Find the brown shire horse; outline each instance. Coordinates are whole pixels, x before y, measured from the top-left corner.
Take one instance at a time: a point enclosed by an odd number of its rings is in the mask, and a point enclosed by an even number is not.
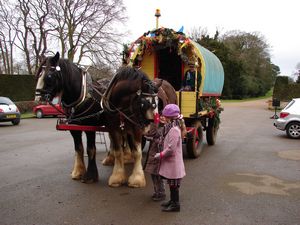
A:
[[[153,81],[153,83],[158,90],[158,95],[157,93],[158,101],[158,106],[157,104],[158,113],[160,114],[166,104],[177,104],[177,98],[175,90],[171,84],[167,81],[162,79],[156,78]],[[109,151],[106,157],[106,158],[103,159],[102,164],[106,166],[109,166],[114,165],[114,161],[115,159],[113,154]],[[123,154],[124,158],[124,163],[132,163],[132,158],[131,151],[128,146],[125,146],[129,148],[124,148]],[[144,146],[146,142],[146,141],[147,140],[143,139],[142,144],[142,150]]]
[[[141,146],[142,137],[154,116],[155,109],[157,108],[157,89],[154,85],[142,71],[131,67],[122,67],[117,73],[112,80],[102,99],[102,104],[106,114],[107,128],[109,132],[111,143],[110,150],[115,159],[113,171],[109,179],[109,185],[113,187],[117,187],[127,182],[129,187],[144,187],[146,183],[141,161],[142,157]],[[123,156],[123,151],[128,147],[131,149],[134,160],[133,170],[128,179],[125,172]]]
[[[103,119],[104,115],[100,103],[101,98],[106,89],[105,82],[102,86],[97,82],[92,81],[88,73],[87,73],[73,63],[65,59],[60,59],[58,52],[54,57],[47,57],[42,63],[36,75],[37,79],[36,95],[41,97],[43,101],[51,102],[54,97],[60,96],[62,105],[69,124],[90,125],[103,125],[105,120]],[[86,131],[87,143],[88,166],[86,168],[84,160],[84,149],[82,139],[82,131],[70,131],[74,141],[75,151],[75,158],[74,167],[70,177],[75,180],[80,180],[86,183],[97,182],[99,178],[96,162],[95,131]]]

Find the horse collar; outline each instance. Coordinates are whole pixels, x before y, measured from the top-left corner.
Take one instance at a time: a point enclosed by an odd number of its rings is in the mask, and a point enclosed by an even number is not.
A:
[[[82,71],[82,83],[81,92],[79,98],[74,102],[70,104],[63,103],[63,106],[66,108],[76,108],[82,104],[85,100],[86,98],[89,94],[88,87],[90,87],[92,82],[90,77],[88,73],[86,71]]]

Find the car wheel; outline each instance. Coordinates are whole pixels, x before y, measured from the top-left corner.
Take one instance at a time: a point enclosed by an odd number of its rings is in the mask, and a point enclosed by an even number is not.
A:
[[[300,123],[298,122],[291,122],[287,125],[286,132],[287,136],[294,139],[299,139],[300,137]]]
[[[20,122],[20,118],[18,118],[13,120],[12,121],[13,126],[14,125],[18,125]]]
[[[40,119],[41,118],[43,117],[43,113],[42,110],[37,110],[36,113],[36,117]]]

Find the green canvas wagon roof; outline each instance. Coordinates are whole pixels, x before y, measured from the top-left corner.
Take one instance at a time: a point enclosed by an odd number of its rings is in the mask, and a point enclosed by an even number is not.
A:
[[[203,95],[217,95],[222,93],[222,91],[224,83],[224,72],[223,67],[220,61],[215,54],[214,54],[199,44],[193,41],[192,40],[192,44],[193,44],[197,50],[196,49],[196,53],[201,59],[203,68],[202,69],[204,77]]]

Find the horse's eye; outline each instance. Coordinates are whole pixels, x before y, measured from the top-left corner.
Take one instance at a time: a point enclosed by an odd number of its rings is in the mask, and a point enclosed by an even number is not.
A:
[[[49,73],[46,77],[47,80],[51,80],[52,79],[52,75],[50,74]]]
[[[53,75],[49,74],[45,77],[45,82],[47,83],[51,83],[53,79],[52,80],[52,76]]]

